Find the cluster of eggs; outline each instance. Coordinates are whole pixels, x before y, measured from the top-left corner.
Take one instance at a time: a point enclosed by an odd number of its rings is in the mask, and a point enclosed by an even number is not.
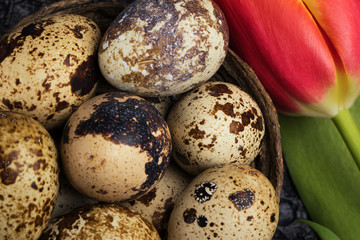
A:
[[[228,28],[221,10],[211,0],[199,1],[137,0],[120,13],[103,35],[96,23],[87,17],[73,14],[64,14],[45,17],[15,30],[0,42],[0,229],[1,239],[208,239],[271,239],[276,229],[278,218],[278,199],[271,183],[262,173],[251,166],[260,151],[265,128],[261,111],[254,99],[236,85],[211,79],[224,61],[228,48]]]

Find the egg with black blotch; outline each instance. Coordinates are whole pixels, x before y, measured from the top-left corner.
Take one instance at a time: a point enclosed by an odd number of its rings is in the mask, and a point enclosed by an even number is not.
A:
[[[49,129],[63,126],[70,115],[80,104],[92,96],[96,87],[100,73],[97,61],[97,48],[102,36],[100,30],[95,22],[86,17],[73,14],[53,15],[38,19],[14,30],[0,41],[0,77],[1,81],[0,88],[0,110],[21,112],[32,117]]]
[[[132,92],[138,95],[152,97],[176,95],[187,91],[210,79],[222,65],[228,50],[229,35],[228,26],[224,15],[219,7],[212,0],[176,1],[161,0],[157,1],[147,0],[136,0],[119,14],[109,27],[103,37],[98,52],[100,69],[107,81],[120,90]]]
[[[161,239],[154,226],[137,213],[134,212],[125,207],[113,204],[108,204],[100,203],[81,207],[74,209],[63,215],[53,219],[44,231],[39,240],[53,240],[102,239],[114,239],[131,240],[136,239],[159,240]]]
[[[187,93],[172,106],[167,117],[167,122],[171,132],[173,141],[173,158],[183,169],[192,174],[195,175],[210,167],[220,164],[229,163],[252,164],[255,158],[261,150],[262,140],[265,134],[265,122],[260,108],[255,100],[238,86],[227,82],[215,81],[209,81]]]
[[[70,117],[64,128],[61,144],[61,157],[65,173],[73,187],[83,194],[99,201],[110,202],[129,201],[137,198],[151,190],[160,180],[164,174],[169,162],[172,145],[170,132],[164,119],[156,108],[142,98],[135,95],[123,92],[113,92],[96,96],[82,104]]]
[[[58,154],[55,144],[52,138],[45,128],[38,122],[28,116],[19,113],[4,111],[0,111],[0,220],[0,239],[37,239],[50,221],[50,217],[57,199],[59,187],[59,177]]]
[[[279,206],[278,197],[273,186],[264,174],[249,165],[241,164],[225,164],[210,168],[197,175],[184,190],[178,198],[171,214],[168,226],[168,240],[202,239],[253,240],[271,240],[277,227],[279,216]]]

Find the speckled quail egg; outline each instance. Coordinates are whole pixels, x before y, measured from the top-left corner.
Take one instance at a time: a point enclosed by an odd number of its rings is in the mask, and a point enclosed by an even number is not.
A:
[[[277,196],[273,186],[267,178],[259,171],[248,165],[223,164],[225,165],[210,168],[195,177],[193,181],[189,184],[178,198],[173,211],[170,217],[168,231],[168,240],[200,239],[253,240],[271,240],[275,232],[277,226],[279,214],[279,205]]]
[[[184,189],[190,182],[192,180],[192,176],[183,171],[175,162],[171,162],[164,176],[156,186],[149,192],[136,200],[120,204],[125,206],[138,213],[143,217],[153,224],[161,236],[166,236],[168,220],[175,204],[176,199]]]
[[[235,85],[230,83],[215,81],[210,81],[187,93],[184,97],[177,101],[170,110],[167,120],[172,136],[173,142],[173,156],[177,163],[188,172],[195,175],[208,168],[223,163],[231,163],[251,164],[260,151],[261,141],[265,133],[264,121],[262,113],[255,100],[248,94]]]
[[[80,192],[99,201],[112,202],[133,200],[151,190],[161,179],[168,165],[171,152],[171,136],[166,122],[154,106],[142,98],[135,95],[122,92],[114,92],[97,96],[85,102],[72,114],[64,128],[61,144],[61,154],[64,171],[72,185]]]
[[[97,48],[101,38],[99,27],[90,19],[82,16],[70,14],[63,14],[44,18],[17,29],[0,42],[0,110],[21,112],[30,116],[37,120],[48,129],[54,128],[62,125],[76,108],[93,94],[100,74],[97,61]]]
[[[53,140],[47,131],[40,123],[29,117],[19,113],[2,111],[0,114],[0,219],[0,239],[37,239],[50,220],[50,216],[52,212],[57,198],[59,185],[59,171],[57,159],[57,151]]]
[[[94,239],[111,240],[115,239],[128,240],[140,239],[153,240],[160,240],[160,237],[153,225],[152,225],[138,214],[122,206],[111,204],[95,204],[75,209],[58,218],[53,219],[47,227],[40,238],[40,240],[65,240]]]
[[[137,0],[120,13],[107,30],[103,37],[99,47],[99,63],[102,74],[110,83],[121,90],[133,92],[141,96],[168,96],[185,92],[206,81],[212,77],[224,61],[228,48],[229,35],[227,23],[223,14],[218,6],[212,0],[177,0],[173,1],[165,0],[154,1],[150,0]]]

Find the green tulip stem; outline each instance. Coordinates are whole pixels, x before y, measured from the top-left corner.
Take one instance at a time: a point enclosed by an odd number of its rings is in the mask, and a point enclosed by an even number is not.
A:
[[[352,117],[350,112],[348,109],[344,109],[339,112],[336,116],[332,118],[333,121],[340,133],[342,137],[358,167],[360,170],[360,132]]]

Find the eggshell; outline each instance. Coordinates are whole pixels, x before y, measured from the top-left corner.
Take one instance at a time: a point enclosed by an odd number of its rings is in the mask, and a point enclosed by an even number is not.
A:
[[[0,221],[0,239],[37,239],[50,220],[50,216],[53,210],[58,193],[59,183],[59,171],[57,159],[57,151],[53,140],[49,134],[40,123],[25,115],[13,112],[0,112]]]
[[[122,92],[116,92],[99,95],[82,104],[70,118],[64,128],[61,146],[61,152],[64,171],[72,185],[80,192],[96,200],[109,202],[134,200],[152,189],[162,177],[169,161],[171,150],[171,137],[167,124],[155,107],[142,98],[135,95]]]
[[[149,102],[161,113],[162,117],[166,118],[167,115],[170,108],[174,101],[173,99],[172,101],[172,97],[165,96],[163,97],[142,97]],[[119,90],[110,84],[104,79],[100,79],[100,80],[95,92],[96,95],[100,95],[106,93],[113,92],[117,92],[121,90]]]
[[[85,206],[74,210],[61,217],[53,219],[40,238],[40,240],[64,240],[93,239],[114,240],[112,239],[131,240],[137,239],[156,240],[161,240],[155,228],[148,222],[142,218],[139,214],[135,213],[124,207],[112,204],[94,204],[96,205]]]
[[[97,49],[101,36],[100,30],[94,21],[82,16],[69,14],[63,14],[44,18],[16,30],[0,42],[0,110],[21,112],[30,116],[37,120],[48,129],[57,127],[65,123],[67,119],[76,108],[93,94],[100,74],[97,63]]]
[[[170,214],[173,209],[176,200],[183,190],[189,184],[192,179],[192,177],[181,169],[176,163],[171,163],[166,171],[164,176],[154,188],[149,192],[136,200],[120,204],[138,213],[143,217],[153,224],[161,236],[166,236],[167,231],[167,227]]]
[[[248,94],[235,85],[230,83],[214,81],[210,81],[189,92],[182,98],[176,102],[170,110],[167,120],[172,136],[173,142],[173,157],[180,166],[188,172],[195,175],[208,168],[223,163],[232,163],[251,164],[260,151],[261,141],[265,133],[264,120],[260,109],[254,99]]]
[[[257,240],[271,240],[275,232],[277,226],[279,215],[279,206],[276,194],[274,188],[269,181],[261,172],[250,166],[246,165],[225,164],[224,166],[209,168],[200,174],[189,184],[178,198],[173,211],[170,216],[168,232],[168,240],[200,239]]]
[[[185,92],[211,78],[223,63],[228,49],[228,42],[229,36],[227,23],[223,14],[218,6],[212,0],[176,1],[161,0],[157,1],[147,0],[137,0],[120,13],[109,27],[102,39],[99,49],[99,63],[102,74],[111,84],[119,89],[132,92],[142,96],[168,96]]]
[[[58,193],[58,197],[56,202],[50,219],[55,219],[53,218],[59,217],[72,210],[83,206],[97,203],[99,202],[94,199],[90,198],[83,194],[82,194],[73,187],[66,177],[65,174],[60,174],[59,178],[60,180],[60,185]],[[62,169],[60,169],[61,173]]]

